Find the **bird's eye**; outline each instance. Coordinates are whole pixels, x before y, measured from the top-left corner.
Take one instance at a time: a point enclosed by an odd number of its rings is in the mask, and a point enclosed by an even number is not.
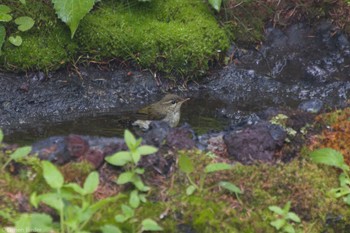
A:
[[[172,104],[176,104],[176,100],[172,100],[171,103]]]

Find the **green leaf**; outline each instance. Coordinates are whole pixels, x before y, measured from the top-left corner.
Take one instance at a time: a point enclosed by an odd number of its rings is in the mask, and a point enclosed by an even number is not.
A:
[[[72,189],[77,193],[81,195],[85,195],[85,193],[84,189],[79,186],[78,184],[74,183],[69,183],[62,186],[65,188],[70,188]]]
[[[103,233],[122,233],[122,232],[118,227],[111,225],[105,225],[100,228],[102,232]]]
[[[137,168],[133,171],[136,173],[141,175],[144,174],[145,170],[142,168]]]
[[[229,164],[225,163],[213,163],[215,164],[210,164],[205,167],[205,172],[208,173],[216,172],[217,171],[228,170],[233,168],[233,166]]]
[[[138,190],[134,190],[130,193],[129,204],[130,206],[135,209],[140,205],[140,199],[138,195]]]
[[[122,204],[122,206],[121,206],[123,214],[129,219],[129,218],[133,217],[135,213],[134,209],[133,209],[127,205]]]
[[[12,11],[11,8],[6,5],[0,4],[0,14],[7,14],[11,12]]]
[[[290,224],[287,223],[283,228],[284,232],[291,233],[295,233],[294,227]]]
[[[124,134],[124,138],[125,142],[130,150],[134,149],[137,143],[137,142],[134,136],[129,130],[125,130]]]
[[[19,0],[24,6],[26,4],[26,0]]]
[[[89,174],[84,183],[83,188],[85,192],[85,194],[90,194],[94,193],[97,189],[99,184],[99,176],[98,172],[94,171]]]
[[[21,42],[23,42],[21,37],[19,36],[17,36],[13,37],[15,36],[10,36],[8,39],[10,43],[18,47],[19,46],[23,43]]]
[[[147,186],[145,186],[140,176],[136,175],[135,175],[132,180],[131,182],[133,183],[138,190],[146,192],[147,191],[151,189]]]
[[[123,172],[125,173],[121,173],[118,178],[117,180],[117,184],[124,184],[130,182],[132,182],[133,179],[135,174],[132,172]]]
[[[132,161],[131,153],[126,151],[120,151],[112,155],[105,158],[106,161],[111,164],[117,166],[123,166],[128,163]]]
[[[301,221],[298,215],[293,212],[289,212],[287,215],[287,218],[295,222],[299,222],[297,223],[301,222]]]
[[[196,189],[196,187],[192,185],[191,185],[187,187],[186,191],[186,195],[188,195],[189,196],[193,194]]]
[[[58,194],[54,193],[45,193],[47,194],[43,194],[39,196],[38,195],[39,200],[43,202],[47,205],[53,208],[58,211],[60,211],[64,206],[64,204],[61,198]]]
[[[2,47],[5,41],[6,33],[5,27],[0,25],[0,54],[1,56]],[[1,129],[0,130],[0,144],[3,140],[3,133]]]
[[[144,194],[139,194],[139,198],[141,202],[146,203],[147,202],[146,195]]]
[[[141,158],[140,152],[139,154],[136,150],[135,152],[131,152],[131,154],[134,164],[137,165]]]
[[[158,150],[158,149],[152,146],[146,145],[145,145],[138,147],[137,150],[141,155],[147,155],[156,153]]]
[[[222,1],[223,0],[208,0],[209,3],[215,10],[219,12],[221,7]]]
[[[163,228],[158,225],[158,223],[151,219],[147,218],[142,221],[142,227],[141,231],[163,231]]]
[[[47,183],[51,188],[55,189],[59,189],[63,186],[64,180],[64,179],[60,171],[50,162],[46,161],[42,161],[43,173],[43,175]]]
[[[39,208],[38,207],[40,201],[40,197],[39,199],[36,192],[33,192],[30,196],[30,202],[35,208]]]
[[[13,160],[17,161],[22,158],[26,157],[31,151],[32,148],[29,146],[24,146],[26,147],[21,147],[17,149],[16,150],[15,152],[10,155],[10,158]]]
[[[284,213],[283,209],[278,206],[269,206],[269,208],[268,206],[269,210],[279,215],[284,215]]]
[[[194,167],[192,163],[192,162],[188,156],[184,155],[180,155],[179,160],[179,167],[182,172],[186,173],[190,173],[194,171]]]
[[[122,223],[128,220],[129,219],[125,216],[121,214],[119,214],[115,216],[115,221],[119,223]]]
[[[18,30],[21,31],[26,31],[30,29],[34,26],[35,21],[32,18],[27,16],[23,16],[23,17],[16,18],[15,22],[18,26]]]
[[[71,33],[71,38],[73,38],[80,21],[92,8],[95,3],[95,0],[52,0],[56,13],[61,20],[69,26]]]
[[[8,22],[12,20],[12,16],[8,14],[1,14],[0,12],[0,22]]]
[[[271,222],[270,224],[278,230],[279,230],[287,223],[285,219],[278,219],[276,220]]]
[[[19,232],[24,229],[30,229],[31,227],[31,218],[30,214],[21,214],[18,220],[16,220],[15,225],[16,231],[14,232]]]
[[[243,192],[235,185],[229,182],[224,181],[220,181],[222,182],[219,182],[219,186],[228,190],[234,193],[238,194],[242,194]]]
[[[285,213],[286,215],[289,211],[291,207],[291,201],[288,201],[283,208],[284,215]]]
[[[349,171],[349,166],[345,164],[343,156],[341,153],[333,149],[329,148],[323,148],[314,151],[310,153],[310,156],[313,161],[317,163],[326,164],[324,165],[334,166],[343,170]]]
[[[344,202],[348,205],[350,205],[350,195],[348,195],[344,198]]]
[[[33,213],[30,215],[31,219],[31,229],[34,231],[40,229],[41,232],[51,232],[51,231],[53,227],[53,222],[51,216],[46,214],[37,213]]]
[[[102,199],[96,202],[93,203],[95,204],[93,204],[88,208],[93,212],[95,212],[101,209],[106,205],[110,203],[114,203],[120,198],[124,197],[124,195],[122,195],[118,194],[120,195],[115,196]]]

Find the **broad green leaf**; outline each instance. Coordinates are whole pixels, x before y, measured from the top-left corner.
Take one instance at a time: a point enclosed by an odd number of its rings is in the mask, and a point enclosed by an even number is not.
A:
[[[31,218],[30,214],[28,214],[24,213],[26,214],[21,214],[19,218],[19,219],[16,220],[15,225],[16,231],[14,232],[19,232],[24,229],[30,229],[31,227]]]
[[[118,227],[111,225],[105,225],[100,228],[102,232],[103,233],[122,233],[122,232]]]
[[[283,209],[278,206],[269,206],[269,208],[268,206],[269,210],[279,215],[284,215],[284,213]]]
[[[61,198],[58,194],[54,193],[47,193],[45,194],[40,195],[36,198],[38,198],[47,205],[59,211],[64,207],[64,204]]]
[[[192,162],[188,156],[184,155],[180,155],[179,160],[179,167],[182,172],[186,173],[190,173],[194,171],[194,167],[192,163]]]
[[[345,173],[344,172],[340,174],[338,180],[339,178],[340,185],[341,187],[345,186],[349,186],[350,184],[350,179],[348,178],[347,177]]]
[[[59,189],[63,186],[64,180],[64,179],[60,171],[50,162],[46,161],[42,161],[43,173],[43,175],[47,183],[51,188],[55,189]]]
[[[210,164],[205,167],[205,171],[206,173],[210,173],[218,171],[227,170],[232,169],[232,165],[225,163],[213,163],[215,164]]]
[[[121,206],[123,214],[128,218],[129,218],[133,217],[135,213],[134,209],[133,209],[127,205],[122,204],[122,206]]]
[[[136,175],[135,175],[132,180],[131,182],[133,183],[138,190],[146,192],[146,191],[150,190],[150,188],[144,184],[140,176]]]
[[[21,36],[17,36],[13,37],[15,36],[10,36],[8,39],[10,43],[18,47],[19,46],[21,45],[23,41],[22,40]]]
[[[24,6],[26,4],[26,0],[19,0]]]
[[[301,221],[298,215],[293,212],[289,212],[287,215],[287,218],[293,221],[298,223],[301,222]]]
[[[124,138],[125,142],[130,150],[134,149],[137,143],[137,142],[134,136],[129,130],[125,130],[124,134]]]
[[[31,219],[31,228],[34,232],[35,231],[38,229],[43,232],[49,232],[52,230],[52,226],[53,222],[51,216],[46,214],[37,213],[33,213],[30,215]]]
[[[131,153],[126,151],[120,151],[112,155],[105,158],[106,161],[111,164],[117,166],[123,166],[129,162],[133,161],[132,160]]]
[[[125,216],[121,214],[119,214],[115,216],[115,221],[119,223],[122,223],[128,220],[129,219]]]
[[[286,224],[286,220],[284,219],[278,219],[276,220],[271,222],[270,224],[273,226],[278,230],[279,230]]]
[[[287,233],[295,233],[294,227],[290,224],[287,223],[283,228],[283,231]]]
[[[21,147],[17,149],[16,150],[15,152],[10,155],[10,158],[16,161],[27,156],[31,151],[32,148],[29,146],[24,146],[26,147]]]
[[[146,195],[144,194],[139,194],[139,198],[141,202],[146,203],[147,202]]]
[[[208,0],[209,3],[215,10],[219,12],[221,7],[222,1],[223,0]]]
[[[350,195],[348,195],[343,199],[346,204],[349,205],[350,205]]]
[[[133,171],[136,171],[134,172],[141,175],[144,174],[145,170],[142,168],[137,168]]]
[[[140,205],[140,199],[138,195],[138,190],[134,190],[130,193],[129,204],[130,206],[135,209]]]
[[[4,26],[0,26],[0,56],[2,52],[1,52],[3,44],[4,44],[6,35],[6,31]],[[3,140],[3,133],[1,129],[0,130],[0,144]]]
[[[138,138],[140,139],[137,139],[135,144],[135,148],[139,146],[139,144],[140,146],[142,142],[142,138]]]
[[[146,145],[145,145],[138,147],[137,150],[141,155],[147,155],[156,153],[158,150],[158,149],[152,146]]]
[[[191,195],[195,192],[196,188],[195,186],[191,185],[187,187],[186,191],[186,195],[190,196]]]
[[[121,173],[118,178],[117,180],[117,184],[124,184],[132,181],[134,177],[135,174],[132,172],[123,172],[125,173]]]
[[[69,183],[62,186],[65,188],[70,188],[72,189],[77,193],[81,195],[85,195],[85,192],[83,188],[79,185],[75,183]]]
[[[158,223],[151,219],[147,218],[142,221],[142,227],[141,231],[163,231],[163,228],[162,227],[158,225]]]
[[[219,186],[224,188],[234,193],[238,194],[242,194],[243,192],[235,185],[229,182],[224,181],[220,181],[222,182],[219,182]]]
[[[73,38],[80,21],[92,8],[95,2],[95,0],[52,0],[56,13],[61,20],[69,26],[71,33],[71,38]]]
[[[34,26],[35,21],[30,17],[26,16],[24,16],[22,17],[17,18],[16,17],[15,22],[18,26],[18,30],[22,31],[26,31],[30,29]]]
[[[99,176],[98,172],[94,171],[89,174],[84,183],[83,188],[85,192],[85,194],[90,194],[94,193],[97,189],[99,184]]]
[[[0,4],[0,14],[7,14],[11,12],[12,11],[11,8],[6,5]]]
[[[332,188],[329,192],[329,194],[331,197],[338,198],[343,196],[346,195],[350,194],[350,187],[348,186],[345,186],[337,188]]]
[[[134,164],[137,165],[141,158],[141,154],[137,151],[133,151],[135,152],[131,152],[131,154]]]
[[[349,171],[349,166],[346,165],[344,161],[343,155],[339,152],[333,149],[329,148],[323,148],[314,151],[310,153],[310,156],[311,158],[314,162],[336,167],[344,170]]]

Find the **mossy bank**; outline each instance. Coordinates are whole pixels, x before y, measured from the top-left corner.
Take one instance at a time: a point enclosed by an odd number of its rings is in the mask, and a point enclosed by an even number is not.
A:
[[[210,8],[205,2],[184,0],[168,1],[155,0],[151,2],[128,1],[124,3],[106,0],[95,5],[94,9],[82,20],[74,39],[70,41],[70,31],[61,21],[56,18],[53,8],[47,1],[39,1],[29,0],[25,7],[13,2],[9,6],[14,9],[14,16],[27,15],[33,17],[36,22],[34,28],[27,32],[20,34],[23,38],[23,43],[20,47],[16,47],[7,42],[3,45],[3,53],[1,57],[2,69],[18,71],[39,70],[49,71],[57,69],[70,62],[74,62],[78,59],[88,61],[104,61],[115,58],[121,61],[126,61],[137,66],[169,75],[199,75],[208,70],[209,66],[220,59],[221,51],[225,51],[229,47],[229,42],[225,33],[219,26]],[[9,31],[15,31],[15,27],[10,24],[6,26]]]

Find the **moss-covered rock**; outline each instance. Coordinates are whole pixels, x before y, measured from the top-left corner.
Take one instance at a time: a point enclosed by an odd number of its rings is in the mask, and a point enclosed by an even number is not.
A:
[[[112,58],[116,58],[134,63],[144,68],[149,68],[154,71],[168,74],[197,75],[206,71],[211,63],[217,60],[220,56],[219,52],[228,48],[228,39],[223,31],[219,26],[206,4],[200,1],[195,2],[188,0],[169,0],[165,1],[157,0],[150,2],[127,1],[127,3],[123,3],[107,0],[100,4],[82,20],[75,37],[71,41],[68,27],[58,20],[51,4],[44,0],[39,1],[28,0],[25,7],[17,2],[9,4],[13,9],[18,8],[13,13],[14,18],[24,14],[33,17],[35,21],[35,26],[27,32],[19,34],[23,37],[23,44],[18,48],[7,42],[3,48],[4,52],[0,59],[3,67],[10,70],[53,70],[72,60],[77,54],[84,55],[89,54],[95,60],[102,60]],[[5,25],[9,34],[16,33],[16,25],[12,22]]]
[[[228,40],[223,30],[220,29],[215,19],[211,14],[209,8],[201,2],[195,2],[187,0],[170,0],[164,1],[156,0],[149,3],[133,3],[130,5],[112,2],[104,5],[84,18],[77,32],[77,38],[84,49],[98,59],[106,57],[120,57],[126,60],[130,60],[144,67],[170,74],[180,74],[184,75],[193,74],[199,74],[207,70],[209,62],[219,57],[218,50],[225,50],[228,46]]]

